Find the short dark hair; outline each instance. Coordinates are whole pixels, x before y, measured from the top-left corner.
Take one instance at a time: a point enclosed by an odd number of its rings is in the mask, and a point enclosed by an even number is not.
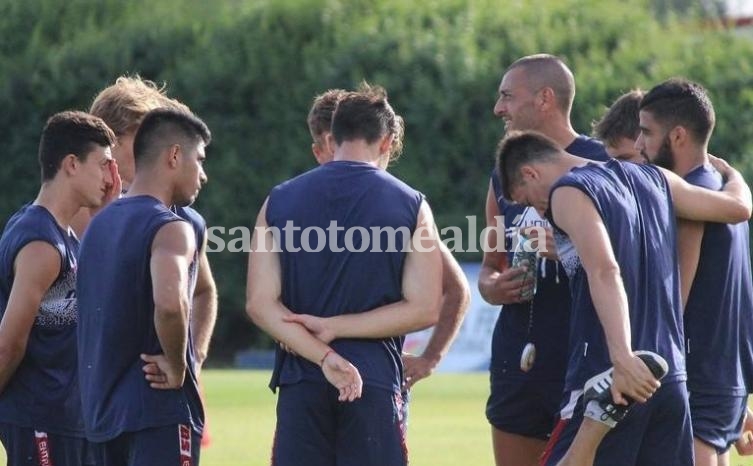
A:
[[[506,199],[511,200],[511,190],[520,184],[518,173],[523,165],[528,163],[553,159],[555,155],[559,153],[560,149],[556,142],[543,134],[533,131],[512,131],[499,142],[496,154],[496,166],[503,195]]]
[[[141,123],[134,139],[134,158],[137,167],[156,159],[161,150],[170,145],[193,142],[201,139],[207,146],[211,141],[211,133],[206,124],[199,118],[190,112],[176,108],[158,108],[147,113]]]
[[[707,144],[715,124],[715,113],[710,100],[704,87],[697,83],[681,78],[672,78],[652,88],[643,98],[640,104],[640,110],[651,113],[656,120],[667,129],[677,126],[684,126],[698,143]]]
[[[395,113],[388,101],[386,91],[381,86],[373,86],[363,83],[356,92],[347,92],[342,95],[333,114],[331,131],[338,146],[346,141],[361,139],[365,140],[368,144],[374,143],[386,135],[394,135],[391,158],[398,156],[402,149],[402,141],[404,130],[403,119]]]
[[[54,178],[59,171],[62,160],[71,153],[84,162],[96,145],[103,147],[112,146],[116,140],[114,133],[100,118],[81,111],[64,111],[51,116],[47,121],[42,133],[39,145],[38,156],[41,172],[42,182],[48,181]]]
[[[593,135],[607,144],[611,146],[616,146],[623,137],[632,140],[637,140],[640,131],[639,120],[639,107],[642,99],[645,93],[642,90],[636,89],[628,92],[617,98],[601,118],[592,124]]]
[[[338,103],[341,98],[347,91],[340,89],[330,89],[324,93],[316,96],[308,114],[307,122],[310,133],[313,139],[317,141],[323,133],[331,131],[333,116]]]

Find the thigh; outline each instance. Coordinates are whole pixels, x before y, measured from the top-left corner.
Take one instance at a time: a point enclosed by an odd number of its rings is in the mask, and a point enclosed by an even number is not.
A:
[[[277,419],[272,451],[272,466],[297,466],[301,465],[322,466],[335,466],[336,413],[333,408],[333,403],[337,403],[337,391],[330,384],[313,382],[301,382],[283,386],[278,389]]]
[[[362,397],[351,403],[341,403],[338,408],[337,443],[336,448],[337,466],[407,466],[407,447],[405,441],[405,434],[402,422],[403,402],[401,393],[370,387],[364,387]]]

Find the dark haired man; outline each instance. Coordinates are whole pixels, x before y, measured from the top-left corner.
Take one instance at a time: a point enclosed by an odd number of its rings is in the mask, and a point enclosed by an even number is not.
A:
[[[79,318],[75,285],[77,269],[79,242],[70,226],[71,218],[82,208],[99,208],[120,194],[120,180],[110,151],[116,137],[101,119],[81,112],[62,112],[51,117],[44,128],[39,147],[42,185],[35,201],[16,212],[7,223],[0,242],[0,407],[0,436],[10,465],[49,464],[76,466],[88,463],[88,450],[84,435],[77,370],[76,326]]]
[[[258,215],[249,261],[247,311],[254,322],[297,355],[277,353],[279,370],[275,375],[271,386],[279,389],[273,465],[347,465],[400,466],[408,463],[401,420],[402,408],[402,335],[435,324],[441,296],[441,260],[431,211],[422,195],[386,172],[387,163],[398,154],[402,143],[403,124],[388,102],[383,88],[372,87],[342,95],[331,123],[335,146],[334,160],[274,188]],[[325,230],[334,226],[342,232],[332,234],[324,249],[316,252],[302,249],[302,229],[317,228]],[[298,227],[291,237],[276,242],[272,229],[281,229],[290,224]],[[390,233],[382,229],[397,231],[393,248],[383,241]],[[382,231],[374,235],[363,233],[376,230]]]
[[[203,167],[205,148],[212,138],[206,125],[191,113],[174,109],[157,109],[146,114],[135,136],[134,147],[136,174],[126,196],[113,203],[92,219],[82,243],[77,287],[81,312],[78,340],[81,350],[78,361],[87,438],[94,443],[99,465],[155,466],[169,464],[198,464],[200,439],[204,417],[196,379],[197,361],[189,329],[190,313],[190,283],[194,281],[199,260],[194,229],[172,211],[170,207],[191,205],[207,179]]]
[[[746,411],[748,387],[752,387],[753,361],[750,350],[750,322],[753,318],[753,284],[751,280],[749,230],[747,222],[732,224],[678,220],[679,257],[684,313],[685,343],[690,411],[693,430],[696,466],[716,466],[729,464],[729,447],[739,439]],[[640,134],[635,146],[649,161],[672,171],[694,185],[714,191],[721,189],[723,182],[721,175],[709,164],[708,145],[715,123],[715,112],[706,91],[700,84],[681,79],[670,79],[654,87],[645,95],[640,104]]]

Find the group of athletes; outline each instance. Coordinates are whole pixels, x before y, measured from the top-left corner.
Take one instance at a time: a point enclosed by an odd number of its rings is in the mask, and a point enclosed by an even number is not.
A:
[[[558,57],[542,54],[520,58],[504,72],[493,113],[506,122],[485,204],[489,227],[504,219],[504,236],[491,232],[478,283],[484,300],[503,306],[492,339],[491,393],[486,407],[497,465],[727,465],[732,444],[743,454],[753,453],[745,401],[753,386],[753,291],[747,221],[753,208],[750,191],[739,173],[706,150],[716,119],[704,87],[682,79],[669,79],[647,92],[633,91],[619,98],[594,128],[595,139],[575,132],[569,120],[576,89],[572,73]],[[96,97],[89,113],[68,110],[48,119],[38,147],[42,184],[37,198],[8,219],[0,243],[0,437],[11,465],[198,465],[205,418],[198,383],[216,317],[217,294],[206,254],[206,223],[191,205],[208,179],[202,166],[211,131],[189,108],[138,77],[122,77]],[[458,264],[438,236],[431,209],[423,195],[387,172],[388,163],[401,153],[404,125],[381,87],[363,85],[354,91],[332,90],[316,97],[307,118],[318,167],[274,187],[258,213],[249,256],[246,310],[252,321],[279,342],[270,387],[278,393],[272,465],[407,465],[406,429],[409,388],[432,373],[455,337],[469,304],[470,289]],[[403,232],[403,248],[361,248],[365,237],[350,235],[351,248],[339,247],[352,231],[382,231],[375,239],[387,240],[387,228]],[[321,251],[302,249],[302,231],[311,226],[327,230],[333,222],[343,230]],[[421,356],[402,353],[403,335],[434,325],[434,332]],[[537,243],[538,259],[513,266],[512,253],[525,235]],[[283,241],[275,233],[291,223],[299,228]]]
[[[0,308],[0,436],[10,465],[197,465],[205,418],[198,388],[198,375],[206,356],[217,313],[217,292],[206,255],[206,226],[202,217],[190,207],[206,178],[202,165],[211,136],[207,126],[183,104],[166,96],[154,83],[135,77],[122,77],[97,95],[89,112],[64,111],[49,118],[42,133],[38,153],[42,182],[37,198],[20,209],[7,221],[0,243]]]

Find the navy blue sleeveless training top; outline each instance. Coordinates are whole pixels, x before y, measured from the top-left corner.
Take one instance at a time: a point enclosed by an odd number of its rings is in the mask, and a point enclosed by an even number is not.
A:
[[[0,240],[0,313],[4,314],[14,280],[14,262],[19,251],[30,242],[41,241],[51,245],[60,253],[61,267],[56,280],[43,296],[38,313],[30,333],[24,357],[0,396],[0,422],[61,435],[83,437],[83,431],[76,359],[76,328],[78,317],[75,284],[79,243],[74,234],[63,230],[49,211],[40,205],[27,205],[14,214],[7,224]]]
[[[307,172],[274,188],[269,197],[266,215],[268,226],[282,229],[287,225],[301,230],[289,229],[291,241],[286,241],[286,233],[281,233],[282,294],[284,305],[294,312],[326,317],[366,311],[402,300],[402,273],[406,254],[403,250],[403,241],[409,241],[415,229],[422,195],[385,171],[364,163],[345,161],[334,161]],[[403,337],[379,339],[338,339],[331,343],[332,348],[358,368],[366,385],[391,390],[400,390],[402,374],[401,356]],[[278,351],[271,387],[303,381],[325,381],[319,367],[302,358]],[[371,240],[373,229],[395,228],[394,242],[391,249],[386,231],[380,231],[378,244]],[[312,252],[293,250],[302,246],[302,238]],[[313,227],[327,232],[327,241]],[[348,251],[347,243],[363,252]],[[337,244],[331,244],[329,237],[337,237]]]
[[[563,381],[567,359],[567,333],[570,309],[570,295],[567,277],[558,261],[541,259],[536,294],[533,301],[534,323],[528,336],[530,302],[508,304],[503,306],[494,329],[490,369],[496,377],[514,378],[529,377],[535,380],[558,382]],[[504,200],[501,183],[494,170],[491,179],[500,214],[504,217],[505,234],[505,249],[508,253],[508,264],[511,264],[514,247],[511,232],[517,229],[532,226],[550,227],[549,221],[541,218],[534,208]],[[599,140],[580,135],[565,149],[569,153],[593,160],[605,161],[609,158]],[[537,353],[536,362],[527,374],[520,369],[520,355],[527,342],[534,342]]]
[[[749,237],[749,231],[747,221],[733,225],[705,222],[698,265],[685,309],[684,318],[686,340],[688,387],[691,392],[738,396],[747,395],[742,369],[746,359],[740,349],[744,343],[740,339],[752,337],[740,334],[741,320],[753,307],[753,291],[751,287]],[[699,166],[684,177],[689,183],[716,191],[720,190],[723,185],[721,176],[711,167]]]
[[[552,188],[551,193],[561,186],[574,186],[590,198],[604,222],[621,274],[628,300],[631,331],[632,349],[653,351],[664,357],[670,366],[664,383],[685,379],[684,346],[677,263],[675,217],[667,180],[656,167],[611,160],[603,164],[590,163],[583,167],[575,168],[558,180]],[[555,237],[562,262],[570,279],[572,306],[570,329],[570,353],[565,385],[565,391],[580,390],[588,378],[611,367],[605,336],[591,299],[587,277],[578,255],[566,235],[553,224],[550,210],[547,215],[555,228]]]
[[[204,415],[198,392],[190,333],[187,355],[188,368],[183,388],[176,390],[159,390],[150,388],[144,377],[141,353],[152,354],[162,353],[154,325],[154,306],[150,271],[151,245],[158,230],[167,223],[182,220],[151,195],[121,198],[108,206],[92,220],[82,241],[77,289],[79,298],[80,318],[78,337],[79,349],[79,369],[87,437],[92,441],[103,442],[114,438],[122,433],[175,424],[190,424],[196,432],[202,433]],[[189,271],[189,287],[194,286],[197,263],[195,255]]]

